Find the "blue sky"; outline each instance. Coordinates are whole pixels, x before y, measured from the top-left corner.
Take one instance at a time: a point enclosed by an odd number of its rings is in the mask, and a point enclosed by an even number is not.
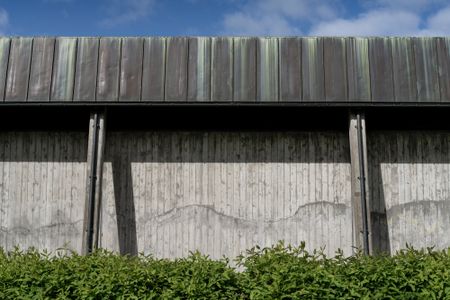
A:
[[[97,36],[174,36],[193,35],[210,36],[227,35],[240,36],[244,35],[267,36],[310,35],[371,36],[375,35],[392,36],[402,35],[415,36],[435,36],[450,35],[450,0],[270,0],[0,0],[0,33],[4,35]]]

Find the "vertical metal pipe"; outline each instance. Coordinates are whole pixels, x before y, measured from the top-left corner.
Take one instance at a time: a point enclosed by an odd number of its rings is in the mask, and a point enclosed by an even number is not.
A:
[[[364,160],[363,138],[362,127],[361,116],[358,112],[357,117],[357,128],[359,159],[360,179],[361,202],[363,225],[363,238],[364,254],[369,255],[369,234],[368,225],[367,206],[366,199],[365,170],[364,165],[365,167]]]
[[[95,196],[96,192],[97,156],[97,150],[99,126],[99,118],[98,113],[94,113],[94,124],[93,141],[93,145],[91,151],[91,160],[89,180],[88,210],[87,238],[86,245],[87,253],[91,253],[93,249],[94,224],[95,212]]]

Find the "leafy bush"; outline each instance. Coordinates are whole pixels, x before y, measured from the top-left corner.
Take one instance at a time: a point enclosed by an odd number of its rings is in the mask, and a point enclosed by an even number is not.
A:
[[[215,261],[198,253],[192,253],[189,257],[175,260],[157,259],[151,256],[140,256],[136,257],[122,256],[101,250],[87,256],[82,256],[72,253],[60,252],[52,255],[32,249],[22,252],[17,249],[10,252],[0,250],[0,299],[207,299],[450,299],[450,250],[436,251],[432,249],[416,250],[409,247],[392,256],[383,255],[367,257],[359,253],[350,257],[344,257],[341,251],[334,257],[328,258],[320,251],[306,252],[304,244],[297,247],[285,246],[281,243],[270,248],[254,248],[237,258],[238,270],[232,268],[226,259]]]

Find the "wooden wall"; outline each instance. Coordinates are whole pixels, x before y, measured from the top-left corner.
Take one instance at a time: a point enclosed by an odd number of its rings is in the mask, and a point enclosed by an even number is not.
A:
[[[337,248],[342,248],[346,254],[351,254],[352,236],[351,226],[349,149],[346,134],[334,132],[284,133],[263,133],[197,132],[189,133],[157,132],[135,133],[109,133],[107,138],[103,189],[102,234],[101,246],[125,253],[152,253],[159,257],[179,257],[197,249],[216,258],[226,255],[232,257],[244,250],[257,244],[267,246],[283,239],[288,243],[297,244],[305,239],[309,249],[326,246],[326,253],[333,254]]]
[[[72,132],[0,132],[0,246],[10,250],[17,245],[24,249],[33,246],[40,249],[54,250],[59,247],[66,246],[78,252],[81,252],[81,245],[86,179],[86,158],[87,134]]]
[[[450,246],[450,133],[446,132],[409,131],[371,132],[368,137],[368,142],[371,198],[372,196],[372,220],[374,224],[373,232],[381,250],[389,250],[393,253],[400,248],[405,248],[406,243],[419,248],[433,246],[444,248]]]

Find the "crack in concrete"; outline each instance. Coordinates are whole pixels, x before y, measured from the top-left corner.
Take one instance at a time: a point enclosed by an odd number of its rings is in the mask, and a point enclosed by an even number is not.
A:
[[[334,203],[326,201],[319,201],[317,202],[309,203],[302,205],[298,207],[294,214],[286,217],[275,219],[264,219],[260,220],[256,219],[249,219],[228,215],[224,213],[219,211],[212,205],[205,205],[197,204],[187,205],[179,207],[175,207],[161,214],[156,215],[149,218],[145,221],[157,219],[157,222],[163,222],[176,216],[181,214],[181,211],[196,208],[204,209],[217,215],[223,218],[230,219],[236,222],[262,222],[270,224],[275,223],[286,221],[294,218],[298,216],[302,210],[306,209],[310,207],[322,206],[333,207],[341,214],[345,214],[345,210],[350,209],[350,207],[344,204],[340,203]]]
[[[9,228],[2,226],[0,227],[0,231],[6,233],[12,233],[12,232],[25,234],[29,234],[32,232],[48,229],[61,226],[65,227],[69,226],[70,227],[74,227],[79,223],[83,222],[83,219],[72,222],[67,222],[53,223],[33,228],[30,228],[22,226],[16,226]]]

